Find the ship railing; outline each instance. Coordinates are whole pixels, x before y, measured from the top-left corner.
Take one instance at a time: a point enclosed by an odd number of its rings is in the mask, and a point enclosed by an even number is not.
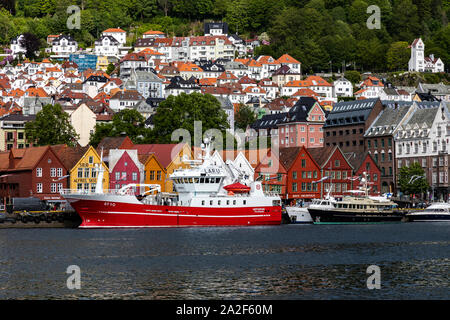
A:
[[[132,188],[124,191],[120,191],[120,189],[112,189],[102,190],[104,191],[100,193],[93,191],[89,190],[69,189],[64,189],[60,191],[61,196],[68,195],[81,195],[98,194],[119,195],[135,195],[135,193]]]

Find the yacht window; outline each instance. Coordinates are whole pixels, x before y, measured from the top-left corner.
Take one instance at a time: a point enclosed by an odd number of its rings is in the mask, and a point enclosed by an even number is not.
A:
[[[243,205],[246,205],[246,200],[243,200]]]
[[[220,183],[220,178],[216,178],[216,183]]]
[[[205,200],[202,200],[202,204],[201,202],[202,206],[205,205]]]
[[[228,206],[230,204],[230,200],[227,200],[226,203]]]
[[[191,178],[190,177],[188,181],[190,182],[188,183],[193,183],[193,179]]]
[[[183,183],[187,184],[188,182],[188,178],[183,178]]]
[[[199,182],[199,178],[194,178],[194,183],[198,183]]]
[[[200,178],[200,183],[203,183],[201,184],[205,183],[205,178]]]
[[[210,178],[205,178],[205,183],[210,183]]]
[[[236,205],[236,200],[233,200],[233,205]]]
[[[211,199],[210,203],[211,207],[213,205],[213,201]]]
[[[218,205],[221,205],[221,200],[218,200]]]

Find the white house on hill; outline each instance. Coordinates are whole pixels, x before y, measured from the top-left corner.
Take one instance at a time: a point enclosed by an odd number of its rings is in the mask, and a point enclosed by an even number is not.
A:
[[[439,72],[444,72],[444,64],[440,58],[435,58],[432,53],[429,57],[425,57],[424,51],[425,47],[424,43],[421,38],[419,38],[414,40],[410,47],[411,49],[411,57],[409,61],[408,68],[409,71],[428,72],[436,73]]]

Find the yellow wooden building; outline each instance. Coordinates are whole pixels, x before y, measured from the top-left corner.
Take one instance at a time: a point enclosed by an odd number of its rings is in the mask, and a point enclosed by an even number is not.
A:
[[[188,144],[150,144],[148,145],[134,145],[138,149],[138,153],[140,156],[140,161],[145,165],[145,178],[144,180],[146,184],[160,184],[162,192],[173,192],[173,183],[169,178],[173,171],[179,168],[188,168],[189,164],[182,162],[184,158],[189,160],[193,159],[191,150]]]
[[[105,163],[101,161],[100,156],[95,149],[90,145],[88,149],[84,154],[70,171],[70,188],[74,190],[84,190],[94,192],[97,180],[97,172],[96,168],[101,162],[104,170],[103,177],[103,189],[104,191],[109,189],[109,170]]]

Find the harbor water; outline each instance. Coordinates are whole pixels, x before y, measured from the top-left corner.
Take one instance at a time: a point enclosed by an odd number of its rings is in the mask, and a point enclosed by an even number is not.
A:
[[[266,227],[214,228],[125,229],[95,230],[67,229],[0,229],[0,299],[375,299],[448,299],[450,295],[450,223],[399,223],[376,225],[285,225]],[[367,279],[372,275],[366,271],[371,264],[380,268],[380,289],[368,290]],[[69,266],[77,266],[80,272],[80,288],[68,288],[68,279],[72,274],[67,272]]]

